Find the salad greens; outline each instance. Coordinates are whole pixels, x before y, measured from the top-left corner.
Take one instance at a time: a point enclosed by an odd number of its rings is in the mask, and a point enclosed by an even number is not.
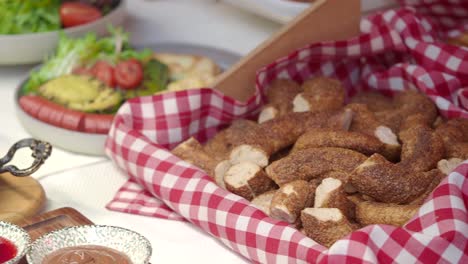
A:
[[[18,34],[38,32],[51,31],[57,30],[61,28],[61,23],[59,14],[60,0],[0,0],[0,34]]]
[[[135,50],[131,48],[128,41],[129,37],[128,33],[124,33],[121,29],[109,28],[111,36],[102,38],[98,38],[94,33],[90,32],[81,38],[70,38],[62,32],[60,36],[55,54],[54,54],[47,59],[40,69],[31,72],[28,82],[23,87],[23,92],[28,93],[35,92],[39,86],[50,80],[59,76],[71,73],[73,69],[79,66],[90,66],[100,59],[114,64],[118,61],[133,58],[143,62],[149,61],[153,53],[151,50],[147,49],[140,51]],[[150,67],[154,67],[151,63]]]
[[[140,51],[131,48],[129,44],[129,35],[121,29],[109,28],[111,36],[102,38],[98,38],[94,33],[89,33],[81,38],[71,38],[67,36],[62,32],[60,35],[59,42],[55,53],[47,59],[41,68],[32,72],[28,81],[23,87],[23,93],[35,93],[40,86],[46,82],[61,75],[70,74],[75,67],[88,67],[101,60],[115,65],[119,61],[133,58],[143,63],[145,73],[149,67],[148,72],[158,72],[156,76],[152,74],[145,74],[144,84],[156,91],[166,88],[164,78],[158,81],[160,84],[153,83],[150,78],[160,78],[157,76],[168,75],[168,70],[166,65],[161,66],[154,62],[148,63],[151,59],[153,51],[147,49]]]

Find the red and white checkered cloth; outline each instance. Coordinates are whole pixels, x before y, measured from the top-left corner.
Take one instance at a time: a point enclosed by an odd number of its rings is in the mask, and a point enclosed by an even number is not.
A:
[[[287,224],[270,218],[243,199],[217,186],[204,172],[167,151],[191,135],[203,142],[235,119],[256,116],[264,100],[264,90],[273,79],[288,78],[300,82],[317,75],[331,76],[342,81],[351,97],[359,90],[378,89],[390,95],[399,90],[416,88],[426,93],[437,105],[441,113],[449,118],[456,117],[468,118],[467,98],[468,72],[468,49],[446,45],[442,41],[452,30],[461,30],[460,23],[467,25],[466,16],[456,16],[450,14],[467,14],[468,8],[463,1],[407,1],[415,5],[421,4],[421,14],[411,7],[377,14],[362,21],[362,35],[346,41],[312,44],[259,70],[255,95],[246,103],[240,103],[212,89],[197,89],[129,100],[118,112],[106,143],[106,152],[115,163],[129,174],[130,180],[108,205],[108,209],[136,214],[189,221],[211,235],[220,239],[225,245],[253,262],[262,263],[374,263],[378,262],[387,263],[468,263],[468,161],[464,162],[438,186],[413,219],[402,228],[384,225],[372,225],[361,229],[338,241],[331,248],[326,249]]]

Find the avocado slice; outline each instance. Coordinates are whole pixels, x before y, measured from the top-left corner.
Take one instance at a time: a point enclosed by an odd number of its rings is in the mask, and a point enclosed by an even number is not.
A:
[[[52,101],[65,106],[71,109],[87,112],[106,112],[115,111],[122,102],[123,101],[123,97],[118,91],[106,86],[101,82],[88,76],[76,75],[63,75],[47,82],[38,89],[40,95]]]

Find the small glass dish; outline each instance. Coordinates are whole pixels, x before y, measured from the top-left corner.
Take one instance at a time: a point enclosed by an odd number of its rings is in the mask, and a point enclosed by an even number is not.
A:
[[[120,227],[100,225],[85,225],[79,226],[69,227],[47,233],[36,240],[32,243],[27,258],[28,263],[33,264],[41,264],[43,260],[47,255],[60,249],[68,247],[92,245],[107,247],[118,251],[126,255],[131,260],[132,264],[148,264],[152,253],[152,248],[150,242],[143,236],[136,232]]]
[[[13,243],[17,251],[16,256],[12,259],[3,264],[14,264],[19,262],[26,254],[28,252],[31,241],[30,237],[26,230],[18,226],[8,222],[0,221],[0,237],[4,238]]]

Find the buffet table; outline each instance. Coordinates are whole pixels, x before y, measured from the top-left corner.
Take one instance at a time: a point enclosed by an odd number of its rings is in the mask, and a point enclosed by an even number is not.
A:
[[[118,189],[126,180],[126,175],[115,167],[107,158],[81,155],[54,148],[51,156],[34,176],[44,187],[47,198],[46,206],[42,211],[47,211],[62,207],[73,207],[97,224],[114,225],[132,229],[144,235],[152,242],[153,250],[152,263],[240,263],[246,261],[225,247],[216,240],[187,223],[113,212],[106,209],[105,205],[111,200]],[[126,27],[132,34],[132,42],[139,46],[152,43],[165,42],[191,43],[221,48],[240,54],[246,54],[278,29],[281,25],[240,10],[225,4],[212,1],[195,0],[185,1],[154,1],[132,0],[128,7],[129,15]],[[23,138],[30,137],[16,118],[14,102],[14,93],[20,81],[34,65],[27,66],[0,67],[0,116],[3,128],[0,132],[0,152],[4,155],[13,143]],[[27,164],[31,160],[29,151],[19,151],[13,162],[17,165]]]
[[[188,223],[120,213],[107,210],[105,206],[114,196],[117,191],[127,180],[127,175],[121,171],[106,157],[80,155],[56,148],[54,148],[51,156],[33,177],[39,180],[46,192],[47,200],[44,212],[63,207],[71,207],[76,209],[96,224],[120,226],[139,232],[150,240],[153,248],[152,263],[243,263],[247,261],[226,247],[217,240]],[[241,55],[245,55],[283,26],[279,23],[241,10],[222,1],[212,0],[129,0],[128,17],[125,28],[131,33],[131,42],[139,47],[159,43],[184,43],[208,46],[226,50]],[[3,128],[0,132],[0,153],[4,154],[13,143],[23,138],[30,137],[16,118],[14,98],[17,87],[34,65],[25,66],[0,67],[0,116]],[[18,166],[29,164],[31,160],[29,151],[20,151],[12,162]],[[378,3],[394,3],[390,0],[368,1],[367,7],[372,8]]]

